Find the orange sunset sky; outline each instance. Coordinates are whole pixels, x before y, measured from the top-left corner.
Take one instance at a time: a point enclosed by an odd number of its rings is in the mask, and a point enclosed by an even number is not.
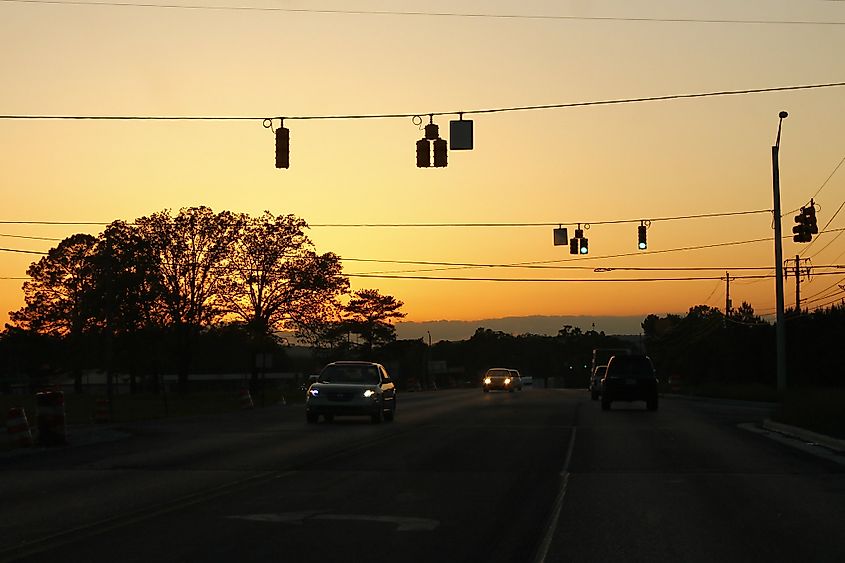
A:
[[[596,224],[604,222],[772,209],[771,153],[780,111],[786,109],[780,158],[784,234],[791,234],[793,211],[815,196],[820,228],[830,224],[811,246],[784,241],[784,258],[800,253],[817,267],[845,263],[845,212],[835,215],[845,199],[845,165],[831,176],[845,156],[845,87],[605,106],[467,115],[475,127],[474,151],[450,151],[446,169],[416,169],[413,150],[422,133],[409,118],[360,120],[291,120],[291,169],[274,169],[274,137],[261,121],[132,121],[0,120],[0,323],[23,304],[22,279],[37,255],[11,251],[45,251],[73,232],[99,233],[98,225],[44,225],[19,222],[107,222],[203,204],[217,211],[292,213],[314,225],[308,233],[320,251],[340,254],[346,273],[557,280],[511,282],[352,278],[352,289],[376,288],[405,302],[406,320],[471,319],[525,315],[637,315],[675,313],[703,303],[724,308],[726,270],[734,276],[771,274],[774,262],[772,241],[691,250],[662,251],[772,237],[772,215],[765,213],[719,218],[651,222],[648,251],[636,253],[636,223]],[[265,10],[187,9],[0,0],[0,113],[4,115],[245,116],[307,116],[445,112],[826,83],[845,81],[845,2],[819,0],[667,1],[394,1],[170,0],[168,6],[248,6]],[[578,257],[552,244],[552,226],[354,228],[318,226],[339,223],[560,223],[572,232],[577,222],[589,223],[590,255]],[[819,268],[801,290],[811,308],[838,300],[845,270]],[[774,280],[735,280],[730,287],[735,307],[748,300],[760,314],[775,312]],[[591,269],[462,268],[358,261],[363,260],[489,264],[533,262],[595,268],[667,268],[671,270],[595,272]],[[606,281],[690,276],[714,278],[700,281]],[[794,305],[794,280],[785,285],[786,305]],[[450,116],[434,118],[447,139]],[[438,15],[375,14],[379,11],[442,13]]]

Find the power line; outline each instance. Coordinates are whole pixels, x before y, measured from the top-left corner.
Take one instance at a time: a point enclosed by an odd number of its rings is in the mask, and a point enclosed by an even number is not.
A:
[[[9,120],[154,120],[177,121],[186,120],[190,121],[251,120],[335,120],[368,119],[409,118],[424,116],[441,116],[497,113],[536,110],[556,109],[660,101],[703,98],[710,97],[816,89],[845,86],[845,82],[830,83],[736,90],[715,91],[699,93],[656,96],[553,104],[484,109],[435,112],[401,113],[392,114],[330,115],[268,116],[174,116],[81,115],[0,115],[0,119]],[[33,0],[13,0],[16,1],[31,1]]]
[[[19,249],[1,248],[0,247],[0,251],[6,252],[19,253],[28,254],[43,255],[47,255],[47,252],[33,251]]]
[[[42,237],[30,236],[18,235],[12,234],[0,233],[0,237],[15,238],[31,240],[53,241],[58,242],[62,240],[62,239],[50,237]]]
[[[438,17],[485,19],[573,21],[649,22],[662,23],[738,24],[771,25],[845,25],[845,22],[817,20],[776,20],[680,18],[636,17],[612,16],[584,16],[541,14],[512,14],[420,11],[332,9],[266,7],[245,5],[233,5],[175,4],[128,2],[73,0],[0,0],[5,3],[83,6],[130,7],[162,9],[169,9],[213,11],[247,11],[339,15]]]
[[[700,267],[631,267],[627,266],[611,267],[577,266],[556,266],[545,264],[519,263],[474,263],[403,260],[396,260],[353,258],[340,257],[343,262],[356,262],[390,264],[424,265],[441,266],[456,266],[478,268],[510,268],[592,270],[597,272],[622,271],[714,271],[735,270],[743,271],[760,270],[771,270],[769,266],[753,267],[734,267],[730,266]],[[836,266],[815,266],[819,268],[834,267]]]
[[[703,214],[668,216],[652,218],[621,219],[600,221],[556,221],[534,222],[479,222],[475,223],[465,222],[417,223],[316,223],[307,225],[312,228],[492,228],[507,227],[511,228],[532,227],[554,227],[565,224],[600,225],[635,223],[639,223],[644,220],[655,222],[738,216],[755,214],[772,213],[770,209],[759,209],[730,212],[720,212]],[[105,222],[44,221],[37,220],[0,220],[1,225],[39,225],[62,226],[106,226],[112,223]],[[131,221],[126,225],[135,225]],[[18,236],[16,235],[0,235],[1,236]]]
[[[372,274],[339,274],[345,277],[354,278],[362,278],[408,280],[445,281],[472,281],[495,282],[540,283],[593,283],[650,282],[710,281],[721,280],[721,277],[698,277],[694,276],[667,278],[503,278],[481,277],[411,276]],[[759,279],[772,278],[775,274],[766,274],[764,275],[755,275],[737,276],[737,279]],[[840,275],[836,272],[816,274],[820,276],[827,275]]]
[[[767,213],[773,213],[768,209],[678,216],[670,216],[651,218],[624,219],[599,221],[565,221],[543,222],[514,222],[452,223],[333,223],[313,224],[309,227],[320,228],[433,228],[500,227],[554,227],[562,225],[579,224],[587,226],[592,225],[604,225],[634,223],[641,223],[643,220],[653,222],[736,216]]]
[[[815,199],[821,191],[827,184],[830,180],[836,173],[845,161],[845,155],[842,158],[827,178],[812,197],[811,199]]]

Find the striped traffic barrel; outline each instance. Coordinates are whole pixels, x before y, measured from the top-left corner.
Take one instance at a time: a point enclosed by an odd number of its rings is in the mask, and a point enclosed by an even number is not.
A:
[[[12,407],[9,411],[7,419],[7,433],[12,444],[17,447],[27,447],[32,445],[32,437],[25,411],[23,407]]]
[[[62,392],[58,391],[43,391],[36,394],[38,437],[39,444],[48,446],[55,445],[61,445],[66,443],[66,434],[65,413],[64,396]]]

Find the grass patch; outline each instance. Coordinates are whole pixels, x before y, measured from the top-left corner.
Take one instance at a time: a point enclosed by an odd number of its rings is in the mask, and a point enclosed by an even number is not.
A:
[[[801,389],[789,390],[771,418],[775,421],[809,430],[841,439],[845,439],[845,388],[807,388]]]

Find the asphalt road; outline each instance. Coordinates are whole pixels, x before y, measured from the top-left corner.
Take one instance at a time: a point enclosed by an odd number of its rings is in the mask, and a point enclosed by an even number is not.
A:
[[[0,560],[45,561],[319,561],[323,562],[674,561],[845,561],[845,466],[807,454],[738,427],[738,423],[759,421],[767,415],[766,405],[663,399],[659,412],[646,412],[644,403],[618,404],[606,413],[583,391],[533,389],[510,394],[463,390],[401,395],[396,422],[373,426],[368,419],[339,418],[332,424],[305,425],[302,406],[283,406],[218,416],[141,424],[123,429],[100,430],[102,442],[0,457]]]

